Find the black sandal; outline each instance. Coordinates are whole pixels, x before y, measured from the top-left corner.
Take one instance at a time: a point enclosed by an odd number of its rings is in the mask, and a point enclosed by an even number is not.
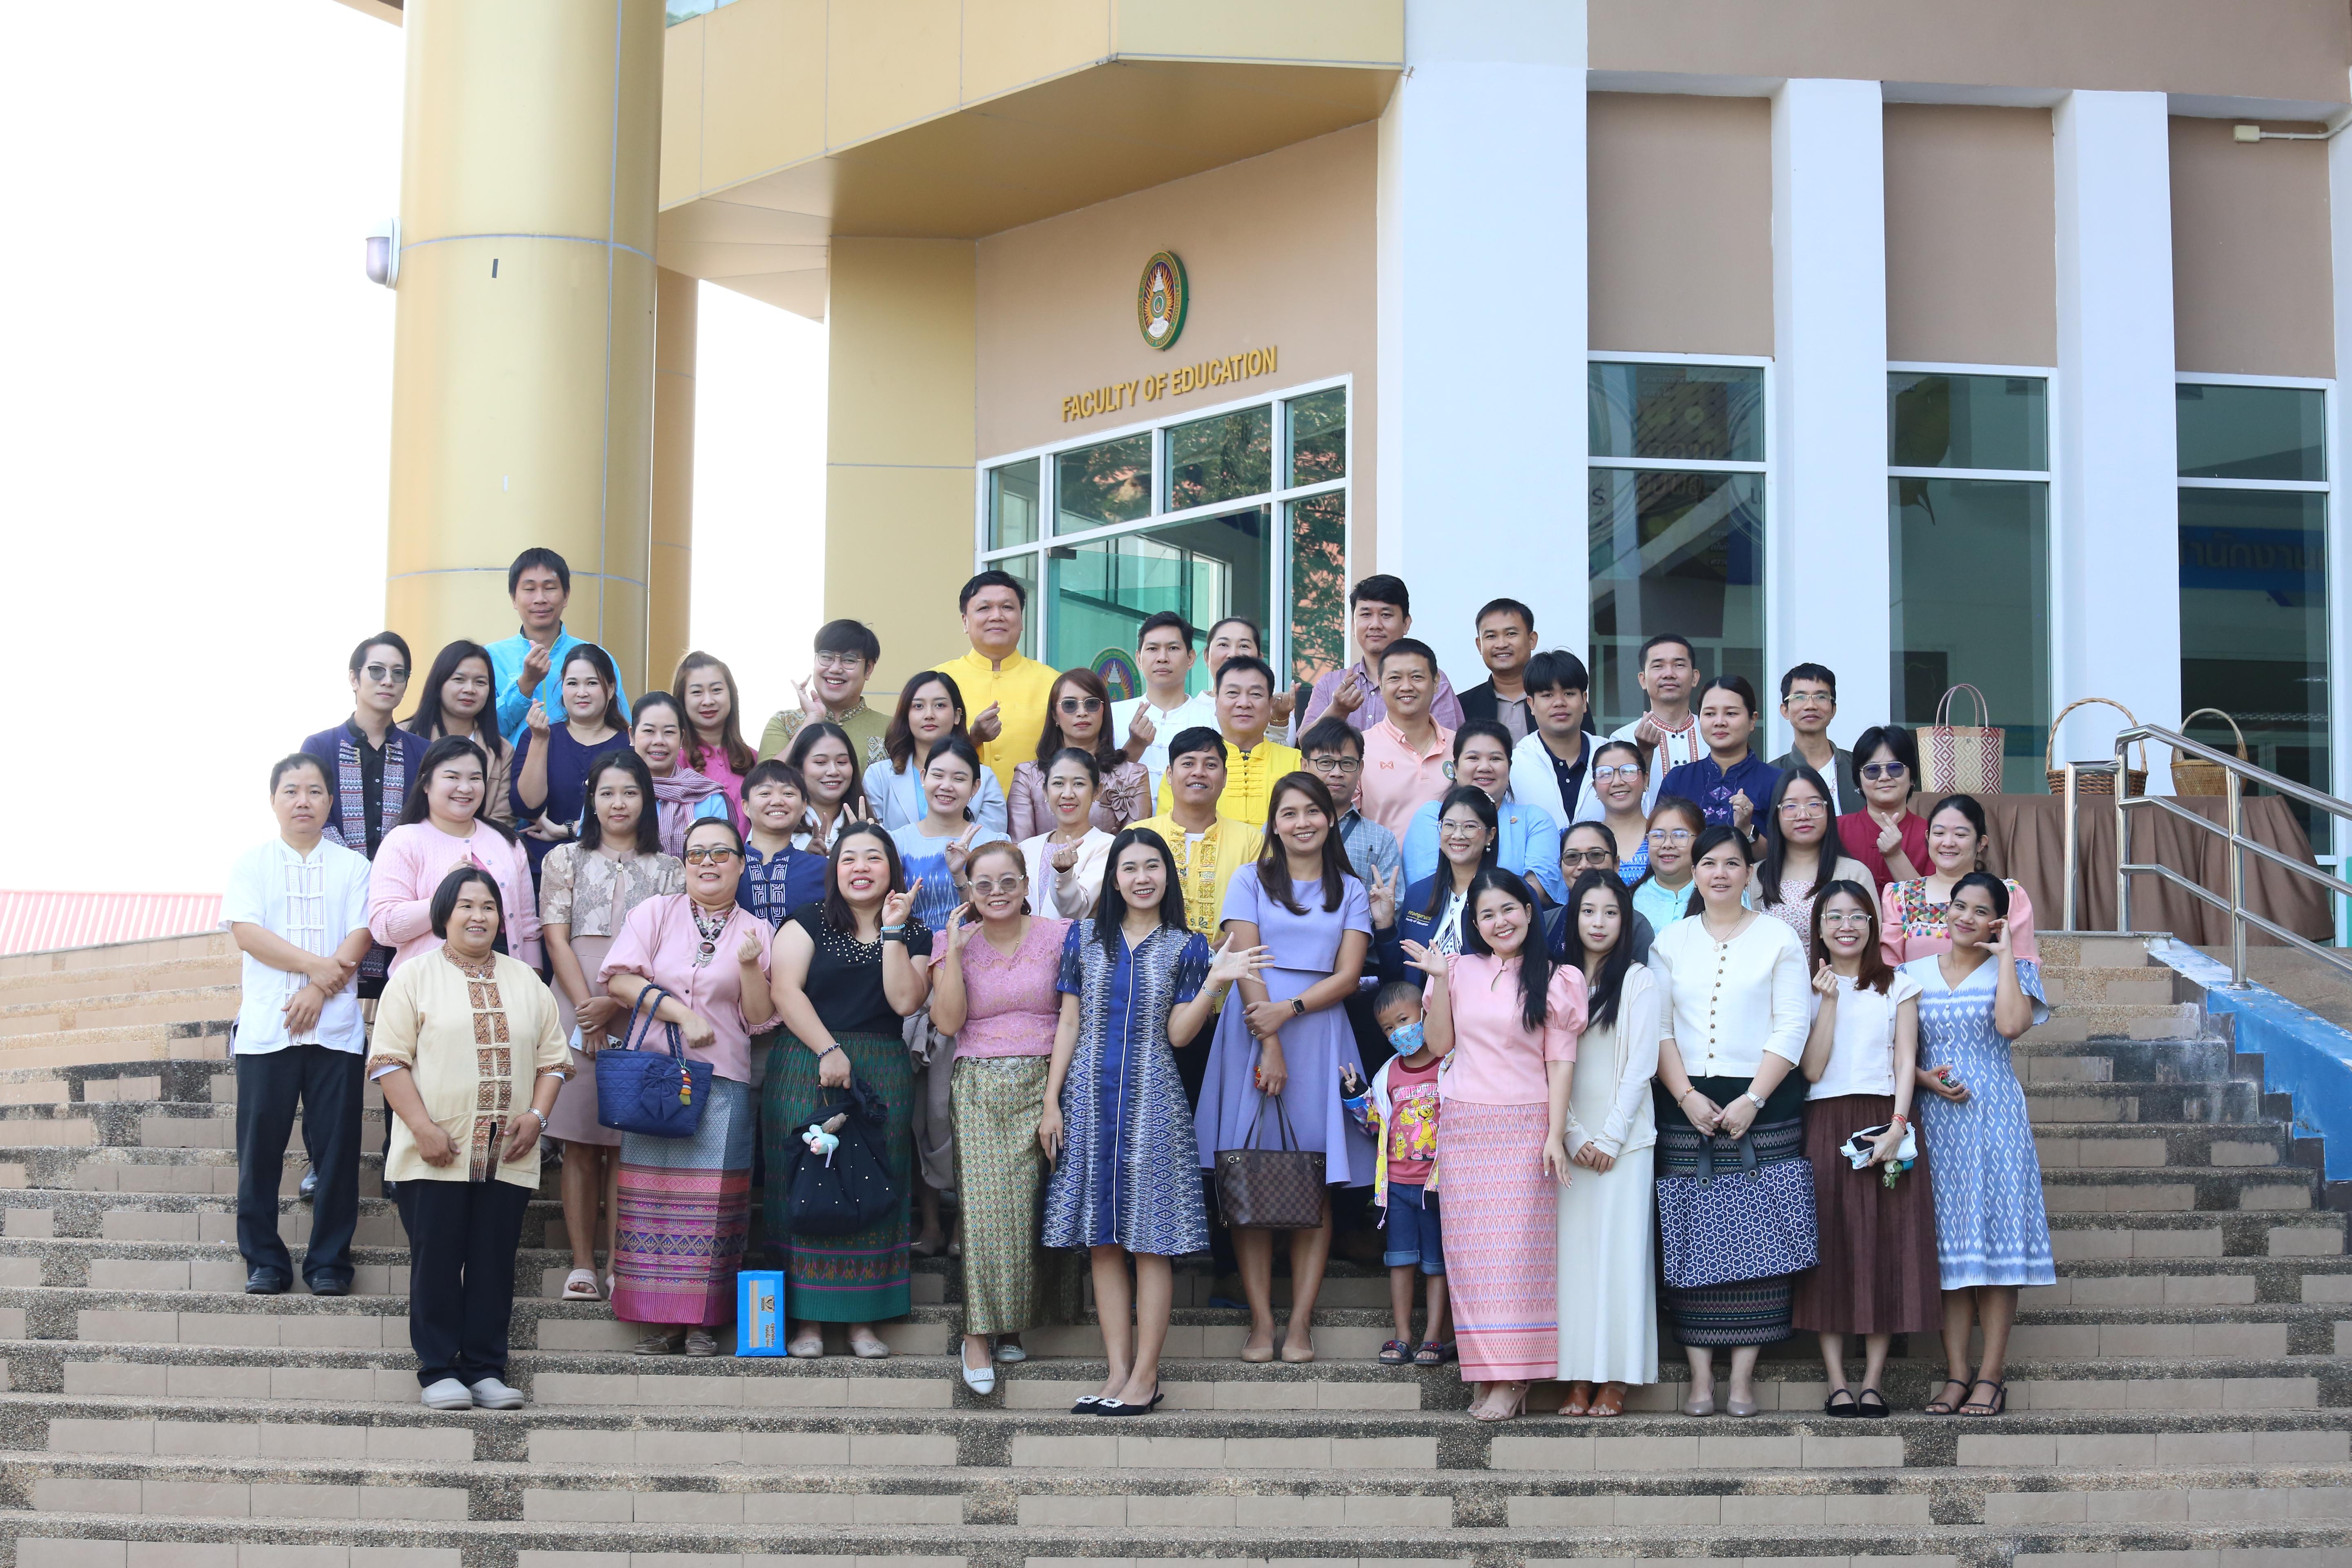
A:
[[[1383,1365],[1397,1366],[1406,1364],[1412,1357],[1413,1347],[1403,1341],[1392,1340],[1386,1342],[1378,1357],[1379,1363]]]
[[[1882,1393],[1874,1388],[1865,1388],[1857,1400],[1856,1414],[1863,1418],[1883,1419],[1891,1416],[1891,1408]]]
[[[1830,1394],[1823,1406],[1824,1415],[1840,1418],[1853,1418],[1859,1415],[1859,1403],[1850,1389],[1841,1388]],[[1845,1402],[1842,1405],[1838,1403],[1842,1399]]]
[[[1940,1395],[1923,1407],[1923,1413],[1933,1415],[1951,1416],[1958,1414],[1960,1405]],[[1965,1380],[1948,1377],[1944,1382],[1944,1386],[1961,1386],[1965,1396],[1975,1386]]]
[[[1969,1384],[1971,1396],[1975,1386],[1990,1386],[1996,1390],[1996,1398],[1990,1402],[1979,1402],[1971,1398],[1960,1407],[1959,1415],[1972,1418],[1992,1418],[2005,1414],[2005,1384],[1979,1378]]]

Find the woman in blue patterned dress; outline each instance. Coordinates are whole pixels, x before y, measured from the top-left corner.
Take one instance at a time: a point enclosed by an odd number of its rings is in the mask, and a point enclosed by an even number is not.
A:
[[[1993,1416],[2005,1411],[2005,1354],[2021,1287],[2053,1284],[2055,1275],[2036,1149],[2025,1095],[2011,1064],[2011,1043],[2048,1016],[2036,962],[2017,958],[2008,920],[2011,890],[1998,879],[1979,870],[1958,879],[1947,910],[1951,949],[1904,963],[1900,972],[1918,983],[1921,1130],[1934,1200],[1948,1379],[1942,1396],[1926,1407],[1929,1414]],[[1968,1355],[1972,1322],[1983,1331],[1983,1359],[1971,1373]],[[1948,1392],[1954,1385],[1964,1390],[1959,1403]]]
[[[1143,1415],[1161,1402],[1157,1373],[1172,1303],[1171,1257],[1204,1250],[1210,1245],[1194,1129],[1172,1049],[1202,1037],[1234,983],[1258,974],[1265,949],[1210,948],[1188,929],[1173,857],[1156,831],[1130,827],[1117,835],[1108,855],[1108,882],[1091,921],[1074,921],[1065,941],[1058,985],[1063,1003],[1037,1136],[1047,1157],[1056,1162],[1046,1190],[1042,1237],[1046,1247],[1089,1248],[1097,1310],[1108,1367],[1101,1390],[1076,1402],[1073,1414]]]

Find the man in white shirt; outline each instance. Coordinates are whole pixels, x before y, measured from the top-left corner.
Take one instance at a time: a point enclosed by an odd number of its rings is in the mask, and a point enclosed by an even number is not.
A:
[[[1138,661],[1145,680],[1144,695],[1114,702],[1111,709],[1112,733],[1123,733],[1126,756],[1144,763],[1150,778],[1150,798],[1155,800],[1168,765],[1168,744],[1178,733],[1193,727],[1216,728],[1218,723],[1211,692],[1187,694],[1187,681],[1195,661],[1192,627],[1180,614],[1163,611],[1148,617],[1139,629]]]
[[[1641,719],[1616,731],[1611,738],[1635,742],[1648,761],[1650,772],[1643,803],[1645,813],[1654,803],[1660,784],[1667,771],[1709,754],[1689,704],[1699,679],[1692,645],[1679,634],[1664,633],[1651,637],[1642,645],[1638,658],[1636,679],[1650,703]]]
[[[353,980],[373,940],[366,924],[370,864],[364,857],[322,837],[331,798],[327,763],[299,752],[273,765],[269,801],[279,826],[278,837],[239,858],[224,897],[223,920],[243,954],[242,994],[233,1045],[237,1088],[238,1241],[248,1269],[247,1294],[278,1294],[290,1288],[293,1268],[277,1224],[284,1157],[298,1106],[318,1180],[303,1274],[313,1295],[346,1295],[352,1288],[350,1247],[356,1223],[365,1027]]]

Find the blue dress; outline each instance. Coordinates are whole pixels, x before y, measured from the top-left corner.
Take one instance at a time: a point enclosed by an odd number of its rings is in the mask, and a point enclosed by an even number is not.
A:
[[[922,835],[919,822],[890,828],[890,835],[898,850],[905,886],[912,889],[919,878],[922,885],[916,892],[912,913],[932,930],[943,933],[960,900],[946,856],[947,847],[955,841],[950,837],[931,837]],[[969,847],[975,851],[984,845],[1007,841],[1007,834],[984,826],[971,837]]]
[[[1291,1018],[1279,1031],[1287,1079],[1279,1101],[1299,1149],[1324,1152],[1327,1182],[1334,1185],[1370,1186],[1373,1178],[1377,1151],[1342,1105],[1339,1075],[1344,1065],[1367,1078],[1345,1006],[1337,1005]],[[1295,914],[1265,892],[1255,863],[1237,870],[1229,883],[1220,920],[1254,921],[1271,961],[1258,976],[1273,1000],[1286,1001],[1332,975],[1344,935],[1350,931],[1371,934],[1368,894],[1356,877],[1344,877],[1339,909],[1326,911],[1321,883],[1294,888],[1304,914]],[[1197,1120],[1198,1160],[1203,1169],[1214,1166],[1217,1151],[1252,1146],[1252,1123],[1256,1121],[1254,1147],[1282,1148],[1281,1121],[1254,1083],[1260,1047],[1246,1027],[1244,999],[1237,986],[1225,1001],[1210,1050]]]
[[[1986,1286],[2035,1286],[2054,1284],[2054,1266],[2038,1159],[2026,1098],[2011,1065],[2011,1046],[1992,1026],[1999,961],[1986,961],[1954,988],[1947,986],[1936,954],[1900,966],[1919,984],[1919,1064],[1927,1068],[1948,1064],[1970,1097],[1958,1105],[1924,1089],[1916,1098],[1935,1210],[1940,1284],[1945,1291]],[[2032,1001],[2036,1025],[2049,1017],[2035,962],[2018,961],[2019,986]]]
[[[1122,932],[1110,953],[1095,939],[1092,921],[1073,921],[1064,943],[1057,990],[1081,998],[1080,1036],[1060,1095],[1066,1139],[1045,1190],[1041,1239],[1047,1247],[1120,1247],[1132,1253],[1174,1257],[1207,1249],[1209,1232],[1191,1112],[1166,1030],[1172,1007],[1194,999],[1205,981],[1213,954],[1205,939],[1186,930],[1163,926],[1130,948]]]
[[[519,791],[524,762],[539,737],[526,728],[514,752],[509,786],[510,801],[518,830],[541,816],[555,823],[576,826],[585,808],[585,782],[590,767],[600,755],[629,748],[626,733],[619,732],[593,745],[583,745],[572,737],[567,724],[557,721],[549,729],[545,801],[537,812],[525,805]],[[543,860],[554,844],[525,833],[520,838],[526,849],[534,885],[538,883]],[[653,812],[656,803],[648,799],[643,808]]]

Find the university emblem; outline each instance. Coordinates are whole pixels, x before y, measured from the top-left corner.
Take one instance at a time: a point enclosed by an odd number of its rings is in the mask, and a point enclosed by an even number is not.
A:
[[[1147,263],[1139,281],[1137,299],[1138,324],[1144,342],[1153,349],[1167,350],[1176,342],[1184,326],[1190,291],[1181,261],[1172,251],[1156,252]]]

